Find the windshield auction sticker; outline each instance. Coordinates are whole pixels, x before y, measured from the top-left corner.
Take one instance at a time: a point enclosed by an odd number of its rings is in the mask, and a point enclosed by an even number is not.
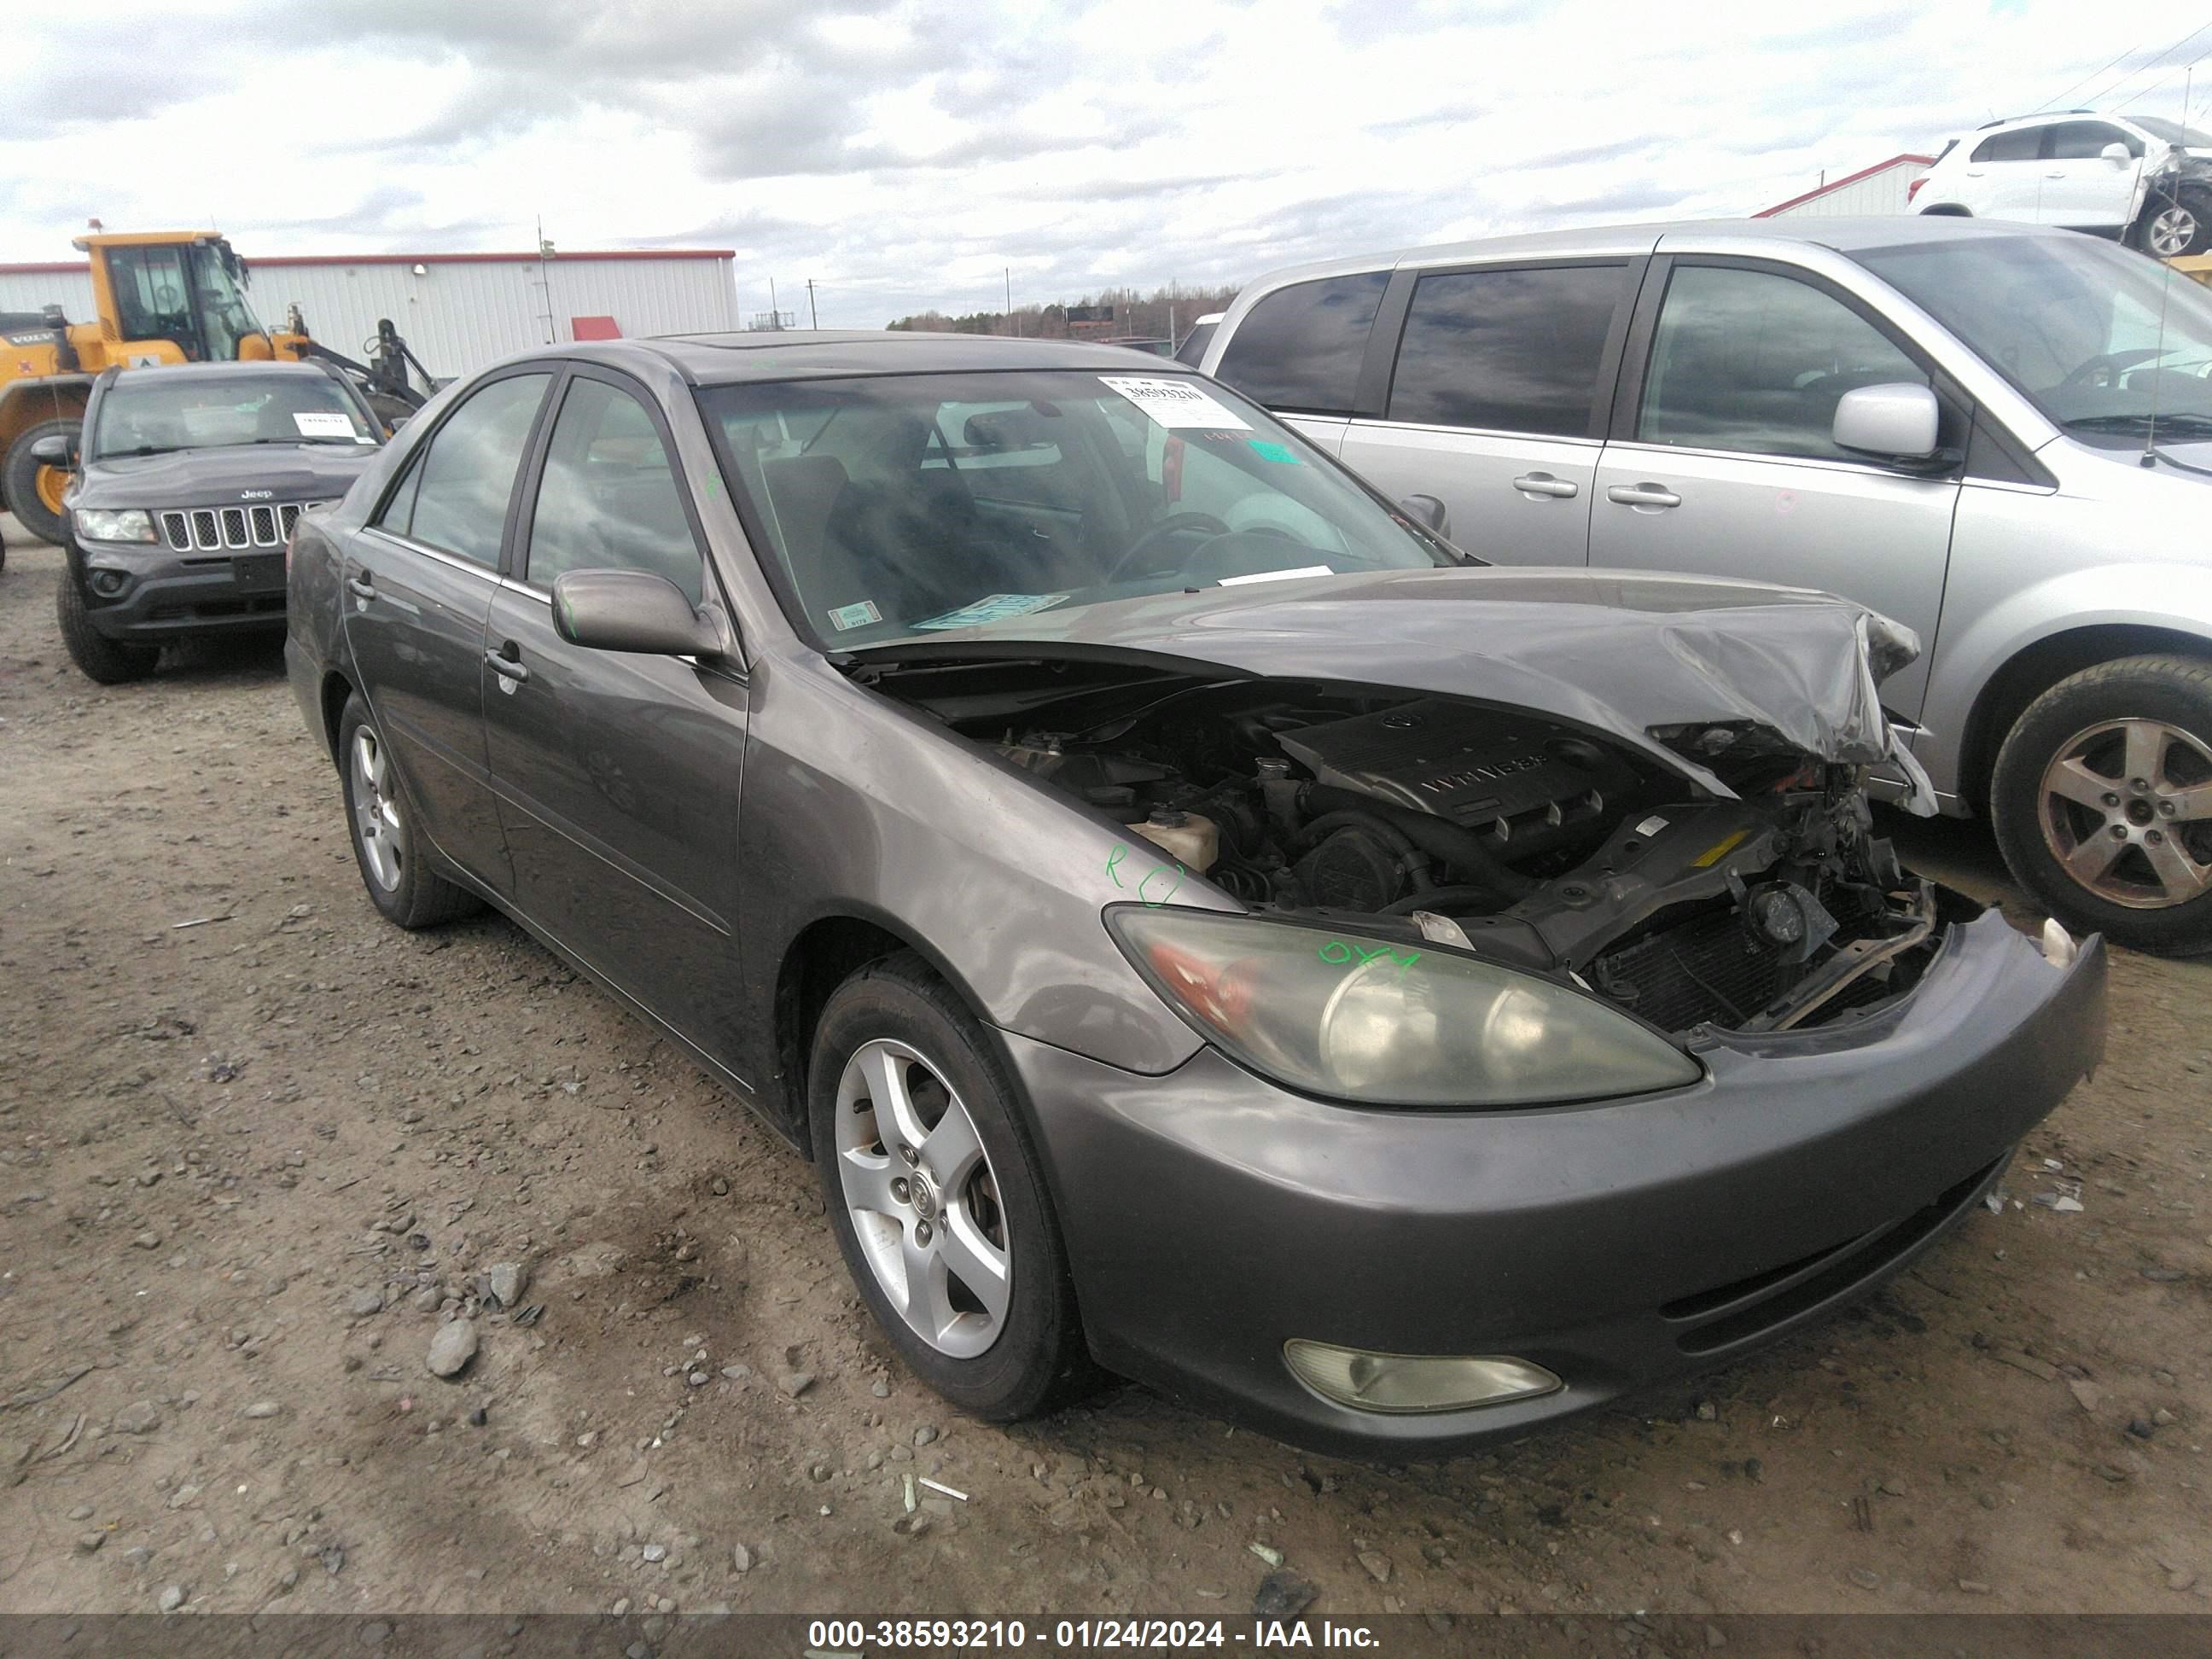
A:
[[[296,428],[303,438],[337,438],[352,441],[358,435],[352,420],[342,411],[299,411],[291,415]]]
[[[1127,376],[1099,376],[1100,382],[1138,406],[1155,422],[1164,428],[1249,431],[1249,426],[1196,383],[1184,380]]]
[[[1062,602],[1071,596],[1065,592],[1046,594],[993,594],[935,617],[913,623],[916,629],[945,630],[975,626],[1042,611]]]

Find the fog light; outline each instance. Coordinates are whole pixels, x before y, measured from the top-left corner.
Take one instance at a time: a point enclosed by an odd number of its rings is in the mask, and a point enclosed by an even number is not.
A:
[[[1300,1382],[1328,1401],[1359,1411],[1395,1414],[1438,1413],[1495,1405],[1546,1395],[1564,1387],[1561,1378],[1542,1367],[1515,1358],[1401,1355],[1350,1349],[1304,1339],[1294,1339],[1285,1344],[1285,1362]]]
[[[90,574],[90,582],[95,592],[103,597],[112,597],[122,592],[128,580],[124,573],[112,569],[96,569]]]

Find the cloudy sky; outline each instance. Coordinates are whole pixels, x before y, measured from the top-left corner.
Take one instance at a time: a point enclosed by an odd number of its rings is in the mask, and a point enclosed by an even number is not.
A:
[[[1009,265],[1017,301],[1068,298],[1103,285],[1236,281],[1301,258],[1555,225],[1754,211],[1816,182],[1990,118],[2057,102],[2179,116],[2187,66],[2202,57],[2191,108],[2212,104],[2212,21],[2202,0],[1784,4],[1383,0],[1107,0],[1097,5],[847,0],[96,0],[15,8],[0,61],[0,261],[64,258],[88,215],[117,229],[216,224],[247,254],[526,248],[539,218],[558,246],[732,246],[743,312],[766,308],[771,276],[786,307],[807,276],[817,280],[823,325],[872,326],[907,310],[995,308]]]

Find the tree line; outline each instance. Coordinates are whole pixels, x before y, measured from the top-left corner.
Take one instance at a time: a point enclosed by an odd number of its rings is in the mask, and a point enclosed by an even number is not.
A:
[[[981,311],[954,316],[933,309],[893,319],[887,326],[893,330],[1050,338],[1101,338],[1182,339],[1200,315],[1226,309],[1237,291],[1237,286],[1194,287],[1174,284],[1145,294],[1133,288],[1109,288],[1073,301],[1028,305],[1008,311]],[[1068,310],[1112,306],[1111,325],[1069,324]]]

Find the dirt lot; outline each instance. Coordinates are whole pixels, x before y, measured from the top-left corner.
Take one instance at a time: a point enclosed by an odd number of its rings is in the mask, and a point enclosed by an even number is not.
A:
[[[1871,1306],[1672,1398],[1455,1462],[1387,1468],[1309,1456],[1128,1389],[1011,1432],[959,1419],[896,1367],[851,1295],[805,1165],[635,1020],[497,919],[410,937],[381,922],[359,890],[332,773],[300,725],[275,647],[191,652],[142,685],[103,691],[67,663],[52,617],[58,557],[9,525],[0,616],[0,1607],[9,1610],[671,1610],[1249,1612],[1271,1549],[1319,1590],[1313,1611],[2206,1610],[2212,1587],[2207,1275],[2212,1275],[2211,967],[2118,958],[2109,1064],[2022,1151],[2002,1214],[1982,1213]],[[526,1265],[520,1313],[479,1309],[480,1352],[457,1382],[424,1370],[440,1320],[497,1263]],[[1978,836],[1944,825],[1914,836],[1919,856],[1985,884],[1994,865]],[[908,1476],[956,1487],[966,1502],[931,1492],[907,1520]]]

